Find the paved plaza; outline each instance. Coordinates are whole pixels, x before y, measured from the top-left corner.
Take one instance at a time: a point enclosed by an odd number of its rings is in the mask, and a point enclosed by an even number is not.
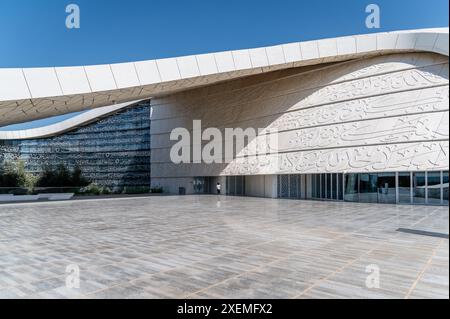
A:
[[[303,201],[209,196],[172,196],[85,200],[0,205],[0,298],[449,298],[449,243],[448,239],[449,217],[448,207],[379,205],[375,204]],[[80,288],[66,288],[67,272],[75,266],[80,270]],[[399,232],[399,228],[430,233]],[[375,285],[379,269],[379,288],[367,288]]]

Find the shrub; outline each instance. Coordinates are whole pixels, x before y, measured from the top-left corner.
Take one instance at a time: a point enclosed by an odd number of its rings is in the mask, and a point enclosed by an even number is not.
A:
[[[55,171],[49,166],[45,167],[44,167],[36,183],[37,188],[38,187],[60,187],[60,182],[58,181],[56,171]]]
[[[151,192],[150,187],[145,186],[141,187],[137,186],[125,186],[123,190],[123,194],[143,194]]]
[[[83,176],[82,175],[82,170],[77,166],[76,166],[73,171],[71,176],[71,180],[70,183],[73,184],[69,186],[79,187],[83,187],[89,185],[89,181]]]
[[[0,168],[0,187],[25,187],[32,188],[35,182],[34,177],[30,174],[25,172],[25,165],[23,161],[17,161],[13,162],[5,162]]]
[[[71,173],[63,164],[59,164],[55,170],[49,166],[45,167],[39,177],[36,183],[36,186],[41,187],[84,187],[89,185],[89,181],[84,177],[82,175],[82,171],[77,165]]]
[[[0,177],[0,183],[1,187],[20,187],[19,178],[15,172],[7,171],[4,172],[3,171]]]
[[[108,195],[112,194],[112,192],[108,187],[104,187],[101,189],[101,193],[104,195]]]
[[[157,187],[155,187],[151,188],[151,193],[163,193],[163,188],[159,186]]]
[[[80,189],[80,193],[82,194],[89,195],[100,195],[102,192],[102,188],[100,187],[95,183],[92,183],[87,186]]]

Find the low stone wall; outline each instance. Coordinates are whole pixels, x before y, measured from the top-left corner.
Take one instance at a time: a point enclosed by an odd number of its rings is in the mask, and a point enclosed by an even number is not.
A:
[[[54,194],[48,194],[26,195],[9,195],[11,194],[4,195],[0,195],[0,203],[3,202],[26,202],[30,201],[47,200],[51,201],[68,200],[72,199],[74,195],[74,193],[56,193]]]

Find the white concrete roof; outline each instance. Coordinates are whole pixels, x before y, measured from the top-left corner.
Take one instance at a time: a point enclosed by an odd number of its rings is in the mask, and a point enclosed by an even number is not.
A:
[[[399,52],[418,52],[422,51],[433,52],[448,56],[449,50],[448,28],[413,30],[353,36],[294,43],[253,49],[221,52],[173,58],[116,64],[70,67],[32,68],[0,69],[0,126],[6,125],[115,104],[139,100],[249,75],[257,74],[282,69],[341,61],[369,56]]]

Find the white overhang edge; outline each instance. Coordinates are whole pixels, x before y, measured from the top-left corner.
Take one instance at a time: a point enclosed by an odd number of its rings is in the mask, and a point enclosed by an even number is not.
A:
[[[257,68],[269,68],[273,66],[280,66],[292,67],[293,63],[303,62],[302,65],[310,65],[322,63],[328,59],[337,60],[342,56],[346,59],[372,53],[403,51],[424,51],[433,52],[448,56],[449,51],[448,28],[432,29],[378,33],[294,43],[254,49],[222,52],[174,58],[115,64],[71,67],[0,69],[0,101],[14,101],[26,99],[53,98],[83,94],[90,94],[139,87],[162,85],[168,82],[177,81],[168,90],[183,89],[183,80],[211,76],[224,73],[249,70]]]
[[[62,103],[63,97],[71,97],[100,96],[116,94],[119,98],[115,98],[114,103],[133,102],[113,105],[112,108],[135,103],[137,99],[141,100],[168,93],[192,88],[194,82],[212,84],[228,79],[234,79],[247,75],[300,66],[316,65],[321,63],[336,62],[380,54],[400,52],[431,52],[447,56],[449,55],[449,39],[448,28],[428,29],[400,31],[351,36],[295,43],[245,50],[230,51],[173,58],[104,65],[69,67],[0,69],[0,104],[29,100],[35,106],[42,100],[52,100],[53,104]],[[97,116],[94,109],[81,115],[84,120],[90,121]],[[31,132],[23,133],[23,138],[42,136],[46,128],[40,128],[41,133]],[[13,139],[8,137],[17,135],[10,132],[0,132],[0,139]],[[127,95],[127,89],[137,89],[142,93],[136,97],[134,92]],[[102,107],[106,104],[94,104],[91,108]],[[59,128],[67,130],[68,122]],[[53,135],[57,132],[53,126]]]

